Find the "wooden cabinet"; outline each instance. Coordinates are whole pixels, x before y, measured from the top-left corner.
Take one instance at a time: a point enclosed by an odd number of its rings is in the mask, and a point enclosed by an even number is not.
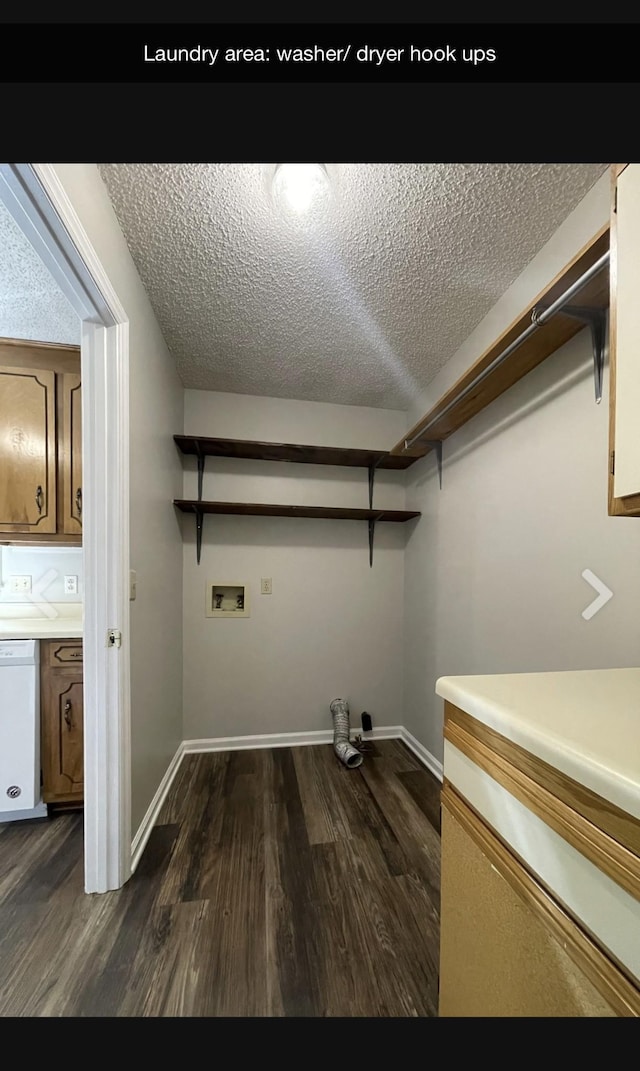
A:
[[[54,372],[30,367],[18,368],[0,365],[0,421],[3,431],[0,441],[0,466],[4,475],[0,485],[0,532],[54,534],[57,529],[56,502],[56,378]]]
[[[560,911],[550,896],[536,884],[489,829],[454,794],[443,794],[440,982],[439,1017],[615,1017],[618,1013],[568,951],[581,936],[574,922],[561,912],[566,929],[562,937],[549,927],[546,916]]]
[[[6,430],[0,439],[0,465],[3,475],[0,491],[0,534],[5,536],[7,542],[80,544],[82,531],[82,443],[80,347],[58,346],[4,339],[0,341],[0,425]]]
[[[640,821],[451,703],[445,703],[445,753],[442,797],[441,916],[439,1015],[445,1017],[640,1017],[640,979],[637,972],[640,901]]]
[[[640,406],[640,252],[640,163],[612,166],[612,201],[610,255],[610,378],[609,514],[617,516],[640,516],[640,436],[638,429]]]
[[[42,799],[47,804],[80,804],[83,800],[83,701],[82,641],[74,639],[40,641],[41,733]]]
[[[81,534],[82,528],[82,426],[81,403],[81,378],[79,374],[65,374],[60,377],[62,424],[62,433],[59,448],[59,483],[62,488],[62,532],[70,534]]]

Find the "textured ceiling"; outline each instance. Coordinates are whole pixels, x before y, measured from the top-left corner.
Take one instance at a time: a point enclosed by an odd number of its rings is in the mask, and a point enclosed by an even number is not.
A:
[[[287,214],[272,196],[273,164],[104,164],[99,169],[185,387],[405,410],[459,346],[609,165],[600,164],[328,164],[332,193],[319,209],[304,218]]]
[[[0,200],[0,336],[40,341],[80,345],[81,335],[80,319],[27,239],[4,205]]]
[[[186,387],[404,409],[408,407],[608,166],[604,164],[368,164],[327,165],[331,180],[331,198],[312,215],[298,218],[283,211],[271,194],[272,165],[237,164],[101,165],[100,169],[132,253]],[[80,342],[78,317],[0,200],[0,336],[69,343]]]

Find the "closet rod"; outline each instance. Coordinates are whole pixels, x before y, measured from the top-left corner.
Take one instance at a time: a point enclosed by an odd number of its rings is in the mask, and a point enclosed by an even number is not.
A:
[[[404,448],[409,449],[420,439],[453,408],[474,389],[527,339],[541,327],[557,312],[561,310],[576,293],[608,264],[610,254],[608,250],[555,301],[538,315],[532,309],[532,314],[535,318],[529,326],[475,378],[425,425],[409,439],[405,439]]]

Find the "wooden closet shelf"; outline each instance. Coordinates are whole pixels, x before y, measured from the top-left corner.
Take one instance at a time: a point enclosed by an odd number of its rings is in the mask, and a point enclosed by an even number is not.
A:
[[[420,512],[398,510],[296,505],[265,504],[191,500],[174,500],[174,506],[183,512],[190,513],[264,516],[362,520],[380,522],[394,522],[401,523],[420,516]]]
[[[265,442],[224,438],[183,435],[174,435],[174,440],[183,454],[198,456],[212,456],[271,461],[293,462],[297,463],[400,470],[408,468],[417,459],[412,456],[396,456],[385,451],[335,447],[323,447],[298,444]]]
[[[531,325],[533,312],[550,306],[607,254],[609,247],[609,227],[607,223],[580,251],[522,313],[390,451],[393,456],[416,459],[427,454],[437,442],[443,441],[583,329],[585,322],[559,310],[515,348],[505,361],[486,371]],[[609,273],[608,266],[587,282],[578,292],[574,304],[584,310],[605,310],[609,303]]]

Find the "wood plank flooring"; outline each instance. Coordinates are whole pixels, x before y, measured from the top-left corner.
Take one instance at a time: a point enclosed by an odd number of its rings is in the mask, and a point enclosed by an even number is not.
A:
[[[440,784],[399,740],[373,743],[360,768],[350,770],[339,763],[330,745],[186,755],[134,875],[121,890],[100,895],[83,894],[82,814],[69,813],[38,821],[0,824],[0,1017],[432,1017],[437,1016],[440,860]]]

